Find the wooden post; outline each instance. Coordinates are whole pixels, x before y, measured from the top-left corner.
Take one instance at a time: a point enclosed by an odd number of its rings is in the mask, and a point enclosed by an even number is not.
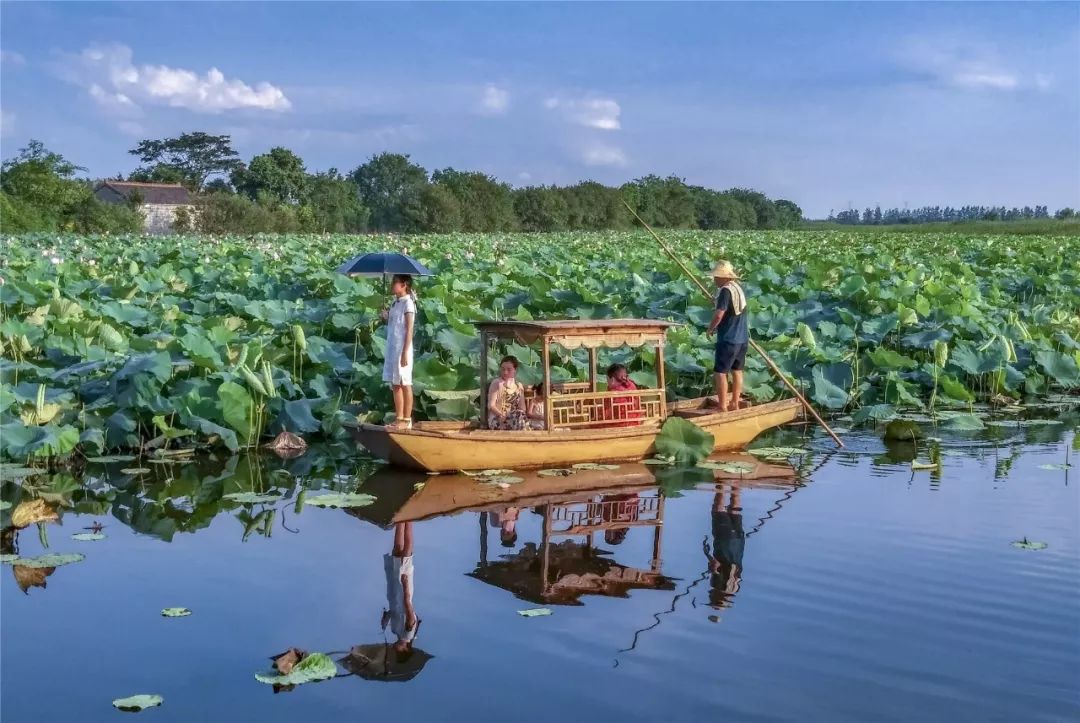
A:
[[[480,384],[480,423],[479,425],[481,429],[487,428],[488,388],[488,382],[487,378],[488,370],[488,335],[486,331],[481,331],[480,337],[481,341],[480,364],[479,376]]]
[[[589,373],[590,391],[594,393],[598,391],[597,358],[597,349],[593,347],[588,348],[589,368]]]
[[[661,338],[657,345],[655,357],[655,369],[658,388],[661,393],[661,406],[660,411],[661,421],[667,418],[666,404],[666,389],[665,368],[664,353],[665,339]]]
[[[544,412],[545,430],[550,431],[552,430],[553,421],[551,391],[550,356],[550,339],[545,335],[542,344],[543,384],[545,403]]]
[[[551,503],[544,505],[542,540],[541,553],[542,557],[541,564],[541,575],[542,579],[541,590],[541,595],[546,597],[548,590],[548,580],[550,561]]]
[[[657,524],[654,530],[653,552],[650,567],[653,572],[659,572],[662,568],[662,562],[661,558],[662,550],[663,517],[664,511],[664,497],[663,493],[659,493],[657,516]]]

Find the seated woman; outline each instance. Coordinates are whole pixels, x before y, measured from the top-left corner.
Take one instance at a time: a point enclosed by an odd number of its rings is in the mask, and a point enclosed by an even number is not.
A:
[[[533,395],[528,405],[527,415],[528,425],[528,429],[535,430],[543,430],[546,428],[545,421],[545,404],[544,387],[542,383],[532,386]]]
[[[515,356],[506,356],[500,361],[499,376],[489,385],[488,396],[488,428],[496,430],[523,430],[528,428],[528,420],[526,415],[523,386],[516,379],[516,372],[520,364]]]
[[[632,421],[623,421],[608,426],[633,426],[640,423],[639,420],[642,415],[639,398],[635,396],[626,396],[605,400],[605,419],[612,420],[634,420]],[[628,376],[627,368],[621,364],[612,364],[607,371],[607,391],[635,391],[639,388]]]

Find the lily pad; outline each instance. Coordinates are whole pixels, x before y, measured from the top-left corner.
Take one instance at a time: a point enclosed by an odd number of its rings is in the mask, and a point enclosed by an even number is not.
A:
[[[538,476],[551,477],[566,477],[575,474],[577,470],[569,468],[553,468],[551,469],[544,469],[537,472]]]
[[[603,470],[607,471],[620,469],[619,465],[592,463],[578,463],[571,466],[578,470]]]
[[[657,457],[642,460],[642,464],[653,466],[670,466],[674,464],[673,460],[667,458]]]
[[[911,470],[916,471],[930,470],[937,469],[940,465],[933,463],[927,463],[915,461],[911,461]]]
[[[173,607],[169,608],[161,609],[161,615],[165,617],[169,617],[173,618],[190,616],[193,612],[191,610],[183,607]]]
[[[105,534],[91,532],[75,533],[71,537],[72,540],[81,541],[98,541],[106,538]]]
[[[664,423],[659,434],[656,439],[656,449],[662,455],[672,457],[676,463],[686,465],[695,465],[710,454],[713,450],[715,443],[713,435],[687,420],[677,417],[670,417]]]
[[[521,616],[526,617],[533,617],[548,616],[552,615],[552,611],[548,608],[531,608],[533,609],[520,610],[516,612]]]
[[[19,465],[4,465],[0,467],[0,481],[11,480],[37,475],[46,474],[47,470]]]
[[[413,484],[413,487],[415,491],[419,491],[423,489],[425,487],[426,483],[420,482]]]
[[[485,470],[469,472],[471,471],[465,471],[465,474],[470,476],[489,477],[504,475],[513,474],[515,470],[509,469],[487,469]]]
[[[808,454],[809,450],[803,448],[791,447],[781,447],[765,447],[746,450],[752,455],[768,459],[787,459],[793,456]]]
[[[41,568],[58,567],[69,564],[80,562],[86,558],[80,553],[73,553],[63,554],[49,553],[31,558],[19,557],[11,563],[18,566],[33,568]]]
[[[734,474],[744,474],[752,472],[757,468],[756,464],[748,462],[736,461],[717,461],[707,460],[698,464],[698,467]]]
[[[163,699],[160,695],[152,694],[140,694],[124,698],[120,698],[112,701],[112,705],[121,711],[130,712],[139,712],[145,709],[162,705]]]
[[[1049,463],[1045,464],[1039,465],[1039,468],[1045,470],[1058,471],[1068,469],[1073,465],[1066,463]]]
[[[255,674],[255,679],[261,683],[284,686],[289,685],[297,685],[329,679],[337,676],[337,667],[331,658],[325,654],[316,652],[309,654],[293,666],[288,674],[282,675],[275,672],[259,673]]]
[[[1034,550],[1040,550],[1048,548],[1048,544],[1043,542],[1029,541],[1026,537],[1021,540],[1012,542],[1012,546],[1019,549]]]
[[[125,468],[120,470],[122,474],[137,475],[145,474],[150,472],[152,470],[150,468],[140,467],[134,468]]]
[[[485,477],[481,479],[480,484],[485,485],[493,485],[503,487],[523,482],[525,478],[509,475],[501,475],[499,476]]]
[[[958,414],[947,419],[942,426],[946,429],[953,431],[976,431],[984,429],[985,425],[980,418],[972,414]]]
[[[222,498],[246,504],[251,504],[272,503],[282,500],[282,495],[278,493],[270,494],[272,493],[237,492],[223,495]]]
[[[4,500],[0,500],[0,511],[8,509],[12,507],[12,503],[8,501]]]
[[[90,463],[101,463],[106,464],[110,463],[127,462],[135,460],[136,456],[126,455],[107,455],[86,458],[86,461]]]
[[[0,554],[0,564],[11,564],[20,557],[16,554],[2,553],[4,554]]]
[[[362,493],[329,493],[307,498],[305,504],[321,507],[338,508],[354,508],[367,506],[373,504],[377,497]]]

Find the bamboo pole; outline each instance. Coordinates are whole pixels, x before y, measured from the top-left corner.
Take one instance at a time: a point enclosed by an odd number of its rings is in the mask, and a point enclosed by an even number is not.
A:
[[[488,411],[488,335],[486,331],[481,331],[481,343],[479,376],[480,384],[480,406],[481,404],[479,425],[481,429],[487,429]]]
[[[759,345],[751,338],[748,343],[762,358],[766,364],[774,373],[788,388],[800,402],[806,410],[830,436],[838,447],[844,447],[843,443],[812,406]],[[630,212],[654,238],[661,247],[682,270],[699,288],[705,296],[711,300],[713,295],[693,272],[685,265],[642,218],[624,200],[623,204]]]

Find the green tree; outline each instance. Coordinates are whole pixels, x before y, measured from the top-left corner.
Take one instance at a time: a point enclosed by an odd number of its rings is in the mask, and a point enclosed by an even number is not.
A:
[[[374,228],[381,231],[403,230],[404,226],[403,209],[406,204],[414,202],[428,182],[427,172],[423,167],[411,162],[408,155],[385,152],[374,156],[351,173],[350,178],[357,184],[362,202],[371,212],[371,223]]]
[[[734,188],[723,192],[726,195],[749,204],[753,208],[756,218],[755,227],[759,229],[773,229],[779,227],[780,220],[775,205],[762,193],[748,189]]]
[[[565,196],[556,187],[529,187],[513,191],[513,203],[519,226],[522,230],[538,232],[563,230],[569,227],[569,207]]]
[[[179,171],[185,184],[193,190],[201,190],[210,174],[228,174],[241,166],[241,161],[231,145],[231,138],[227,135],[211,135],[204,132],[181,133],[177,138],[141,141],[130,153],[139,157],[147,167],[142,170],[150,174],[167,172],[161,166]]]
[[[158,164],[150,167],[140,168],[130,173],[127,180],[134,182],[170,184],[186,184],[187,179],[182,171],[176,167]],[[216,179],[212,182],[226,182],[222,179]]]
[[[34,216],[35,224],[43,226],[40,230],[57,229],[67,210],[92,193],[86,185],[75,180],[76,172],[85,170],[46,148],[40,141],[32,140],[15,157],[4,162],[0,171],[0,188],[24,208],[24,216]]]
[[[462,216],[461,207],[456,197],[447,187],[441,185],[427,184],[419,193],[408,200],[403,208],[404,230],[411,232],[426,232],[448,233],[462,230]]]
[[[1077,215],[1073,208],[1068,207],[1060,209],[1054,214],[1054,218],[1058,220],[1066,220],[1074,217]]]
[[[693,228],[696,224],[696,212],[694,200],[691,190],[682,179],[672,176],[664,178],[654,175],[648,175],[624,185],[621,190],[628,204],[648,223],[653,226],[672,228]]]
[[[777,218],[777,227],[787,229],[797,228],[802,221],[803,217],[802,209],[795,203],[789,200],[783,199],[779,199],[773,202],[776,210]],[[864,223],[871,223],[873,218],[873,213],[870,209],[866,209],[864,216]]]
[[[458,171],[452,168],[435,171],[432,177],[433,185],[442,186],[451,192],[456,199],[461,210],[462,230],[473,232],[485,232],[511,230],[514,226],[516,221],[511,188],[508,184],[501,183],[488,175],[478,172]]]
[[[308,175],[306,182],[306,196],[303,207],[310,210],[310,229],[320,232],[358,232],[366,229],[370,218],[370,212],[361,202],[356,184],[338,173],[337,169],[331,168],[328,172]]]
[[[308,177],[302,159],[290,150],[282,147],[274,147],[267,153],[255,156],[247,167],[241,166],[232,171],[231,182],[236,191],[254,200],[265,196],[282,203],[298,204],[306,196]]]
[[[619,189],[608,187],[594,181],[588,181],[559,189],[567,204],[567,226],[572,229],[595,230],[628,228],[630,224],[630,216],[623,205],[622,196]]]
[[[756,221],[756,215],[752,207],[747,203],[709,189],[693,186],[696,220],[697,227],[705,230],[722,229],[728,230],[735,229],[749,229],[754,228]]]

